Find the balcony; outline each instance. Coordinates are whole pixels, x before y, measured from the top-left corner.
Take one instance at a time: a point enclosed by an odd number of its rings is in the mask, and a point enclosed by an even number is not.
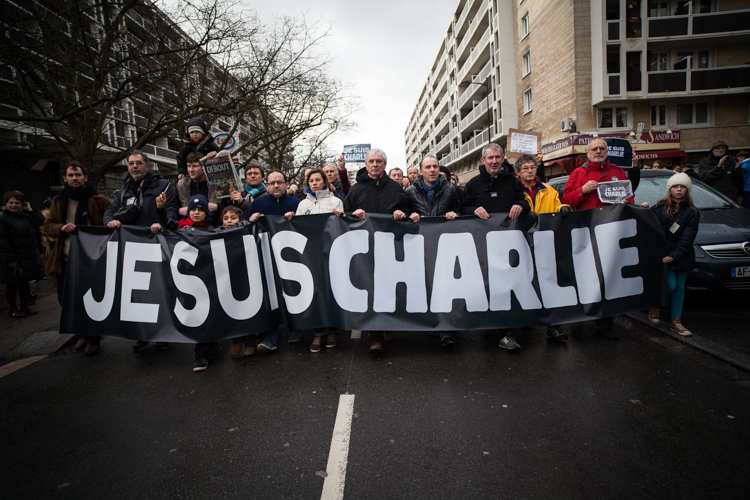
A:
[[[487,108],[487,100],[485,99],[470,112],[461,120],[459,126],[459,130],[463,131],[467,129],[472,123],[482,117],[486,120]]]
[[[484,3],[474,18],[475,20],[465,35],[456,53],[460,62],[461,57],[466,49],[472,41],[476,32],[481,25],[487,26],[487,30],[489,31],[489,27],[486,19],[486,15],[488,7],[488,3]],[[486,21],[483,24],[482,20]],[[473,45],[479,45],[478,44],[471,44]]]
[[[484,83],[491,70],[491,65],[489,61],[476,77],[476,80],[471,80],[477,83],[469,85],[459,98],[458,103],[459,108],[463,107],[465,103],[479,91],[483,88],[487,90],[484,85],[477,85],[481,83]]]
[[[466,20],[473,5],[473,0],[469,0],[464,7],[463,11],[457,22],[456,21],[454,30],[456,34],[460,34],[461,28]]]
[[[728,67],[685,70],[648,73],[648,93],[654,93],[718,90],[750,87],[750,66]]]
[[[648,34],[649,38],[701,35],[730,34],[745,31],[750,31],[750,10],[736,10],[732,11],[703,14],[695,14],[665,18],[652,18],[648,20]]]
[[[458,73],[459,77],[459,81],[464,81],[468,72],[479,57],[483,53],[485,48],[489,42],[490,36],[490,29],[488,27],[475,46],[475,50],[470,55],[461,67]]]

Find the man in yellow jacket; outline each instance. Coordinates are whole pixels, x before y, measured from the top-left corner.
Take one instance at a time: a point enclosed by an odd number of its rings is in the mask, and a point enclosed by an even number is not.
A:
[[[532,157],[528,155],[523,155],[516,160],[514,167],[516,174],[523,186],[526,200],[530,204],[532,214],[537,214],[559,212],[562,217],[567,216],[571,211],[570,207],[561,203],[558,192],[550,185],[542,182],[537,176],[537,161]],[[550,325],[547,329],[547,335],[556,340],[563,340],[569,338],[560,325]]]

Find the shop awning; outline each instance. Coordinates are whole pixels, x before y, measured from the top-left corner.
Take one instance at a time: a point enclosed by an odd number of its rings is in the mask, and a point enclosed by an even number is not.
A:
[[[640,160],[653,160],[663,158],[681,158],[685,161],[687,161],[687,154],[683,150],[675,149],[677,150],[671,150],[644,151],[640,152],[636,151],[636,158]]]

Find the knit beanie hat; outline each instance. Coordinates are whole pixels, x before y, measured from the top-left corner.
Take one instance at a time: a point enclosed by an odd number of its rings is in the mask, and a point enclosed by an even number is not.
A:
[[[722,140],[718,140],[714,142],[711,148],[711,150],[715,149],[719,147],[727,147],[728,149],[728,145]]]
[[[667,182],[667,189],[668,191],[674,186],[678,185],[683,186],[690,190],[692,185],[692,181],[688,175],[684,173],[676,173],[669,178]]]
[[[205,123],[202,118],[198,117],[193,117],[188,120],[187,125],[187,130],[188,134],[192,132],[200,132],[205,135],[207,132],[207,127]]]
[[[201,209],[206,213],[207,217],[210,216],[210,213],[208,205],[209,203],[207,199],[204,195],[198,194],[191,197],[188,203],[188,212],[193,209],[197,207]]]

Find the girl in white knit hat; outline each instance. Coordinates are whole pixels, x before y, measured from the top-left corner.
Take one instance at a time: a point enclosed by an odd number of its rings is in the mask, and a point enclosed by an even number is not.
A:
[[[685,284],[688,274],[695,264],[695,256],[693,243],[699,228],[700,211],[694,206],[690,193],[692,182],[689,176],[684,173],[676,173],[667,180],[667,195],[651,208],[662,226],[666,238],[665,255],[662,260],[668,267],[668,284],[671,307],[671,317],[670,330],[683,336],[689,336],[693,334],[682,325],[681,317],[684,298]],[[650,308],[649,313],[649,320],[655,324],[659,323],[660,308]]]

